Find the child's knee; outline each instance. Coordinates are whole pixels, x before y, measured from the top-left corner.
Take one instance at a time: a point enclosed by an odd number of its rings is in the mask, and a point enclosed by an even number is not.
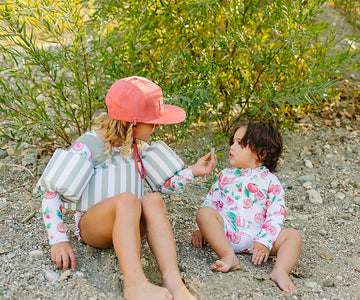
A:
[[[208,218],[210,214],[211,211],[209,210],[213,210],[212,208],[208,207],[203,207],[199,209],[196,214],[196,222],[198,223],[200,222],[201,224],[201,221]]]
[[[138,197],[135,195],[129,192],[125,192],[117,195],[111,198],[110,198],[114,205],[116,209],[124,209],[124,207],[129,208],[137,209],[141,209],[141,204]]]
[[[152,193],[153,194],[148,194],[144,195],[141,199],[141,202],[143,210],[145,210],[149,209],[155,211],[162,210],[166,210],[166,207],[162,197],[158,194]]]
[[[302,244],[302,236],[300,232],[299,231],[292,228],[287,228],[282,230],[286,230],[286,236],[287,238],[292,240],[300,245],[301,248]]]

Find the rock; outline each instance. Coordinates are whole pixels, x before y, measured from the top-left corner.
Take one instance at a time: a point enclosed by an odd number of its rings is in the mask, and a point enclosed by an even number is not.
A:
[[[337,192],[335,195],[335,199],[339,200],[343,200],[345,198],[345,194],[341,192]]]
[[[317,204],[321,204],[323,203],[321,195],[315,190],[313,189],[309,190],[307,192],[309,200],[310,203]]]
[[[5,151],[1,149],[0,150],[0,159],[3,159],[8,156],[8,153]]]
[[[59,277],[59,274],[57,272],[50,270],[46,269],[45,271],[44,269],[44,276],[46,280],[54,282],[58,281]]]
[[[304,164],[307,168],[312,169],[313,167],[313,165],[311,161],[309,160],[304,160]]]
[[[29,252],[29,256],[32,257],[38,258],[39,257],[43,256],[44,252],[42,250],[38,249],[39,250],[34,250]]]
[[[323,284],[324,287],[334,287],[335,285],[334,281],[330,279],[328,279],[324,281]]]
[[[355,197],[354,200],[355,204],[359,205],[360,207],[360,197]]]
[[[37,160],[36,160],[35,156],[29,156],[22,159],[22,165],[25,166],[31,165],[35,163],[36,163]]]
[[[308,175],[304,175],[299,177],[299,180],[302,184],[303,183],[310,181],[315,181],[316,179],[314,174],[310,174]]]
[[[71,270],[67,269],[69,270],[64,271],[60,276],[58,279],[58,281],[63,281],[67,279],[69,276],[70,278],[71,272]]]
[[[327,235],[327,231],[323,229],[319,229],[321,230],[318,230],[318,233],[323,236],[326,236]]]
[[[317,287],[317,283],[315,282],[305,282],[304,285],[310,288],[316,288]]]

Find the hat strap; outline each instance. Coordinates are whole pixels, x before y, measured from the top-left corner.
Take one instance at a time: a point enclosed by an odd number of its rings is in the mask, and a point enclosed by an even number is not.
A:
[[[136,120],[134,120],[133,127],[133,142],[134,154],[134,158],[135,164],[137,171],[142,179],[145,179],[146,177],[146,172],[140,155],[138,149],[136,141],[136,130],[137,126],[136,124]],[[143,173],[141,171],[138,164],[138,159],[140,162]]]

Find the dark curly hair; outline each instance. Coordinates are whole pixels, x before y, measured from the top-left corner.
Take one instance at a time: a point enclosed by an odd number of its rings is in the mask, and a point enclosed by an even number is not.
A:
[[[240,142],[243,147],[249,146],[251,151],[257,154],[257,159],[273,173],[276,169],[278,162],[283,150],[283,146],[282,137],[280,131],[273,123],[262,121],[250,121],[248,122],[243,122],[235,126],[232,132],[230,139],[230,145],[232,145],[234,141],[234,136],[237,130],[241,127],[245,127],[247,128],[243,138]]]

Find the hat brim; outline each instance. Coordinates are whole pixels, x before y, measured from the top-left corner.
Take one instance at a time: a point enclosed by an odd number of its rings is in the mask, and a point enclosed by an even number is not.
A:
[[[150,120],[143,121],[142,123],[153,124],[159,124],[163,125],[170,124],[175,124],[180,123],[184,121],[186,117],[186,115],[185,111],[181,108],[177,106],[168,104],[164,104],[163,107],[163,111],[160,117],[155,118]]]

